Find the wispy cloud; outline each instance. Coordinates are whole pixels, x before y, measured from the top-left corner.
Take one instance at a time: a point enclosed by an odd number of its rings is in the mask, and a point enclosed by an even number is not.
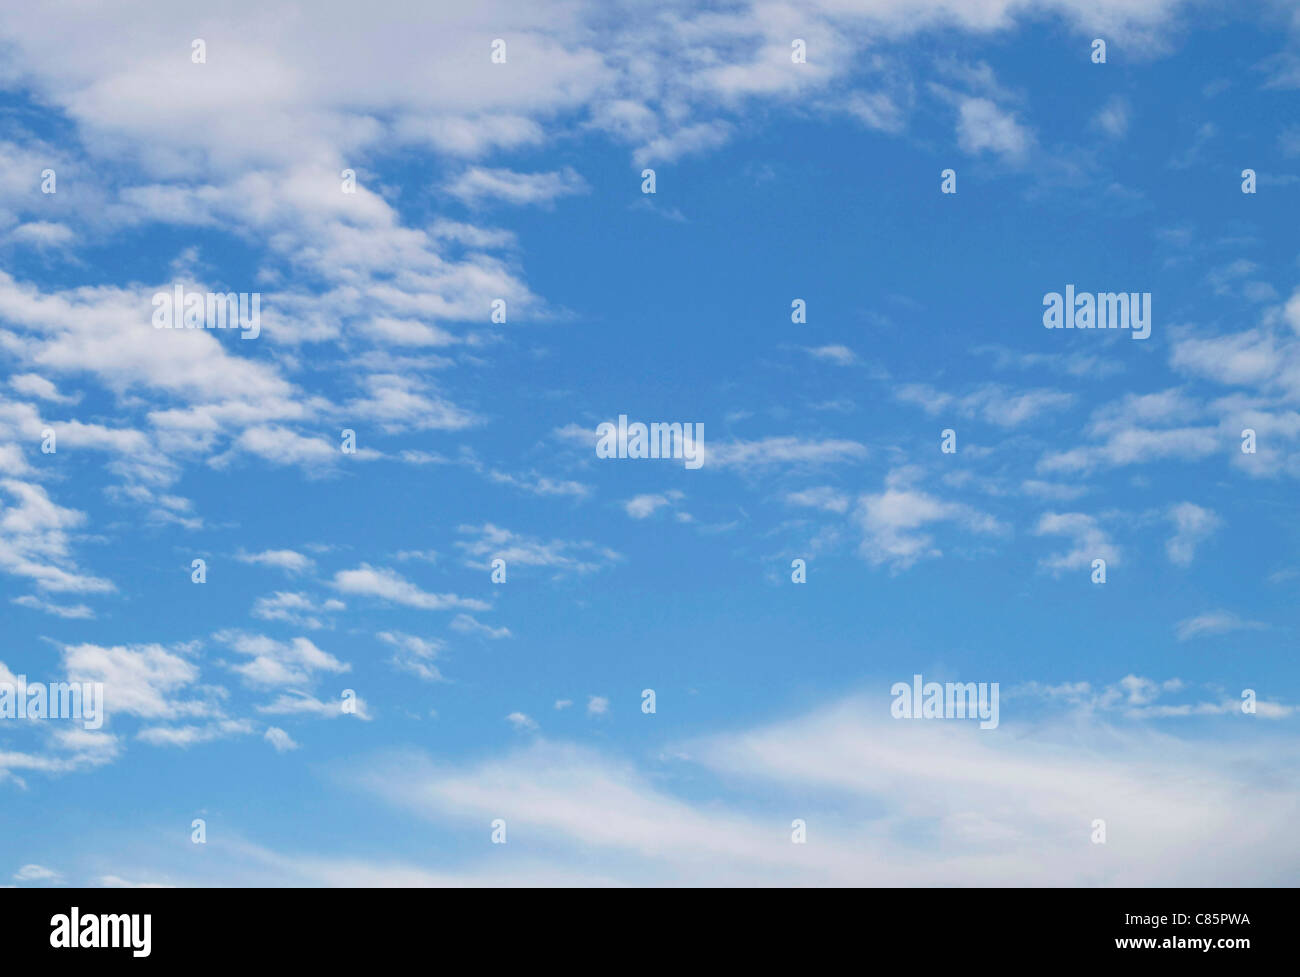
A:
[[[1175,629],[1178,640],[1183,641],[1198,637],[1219,635],[1244,630],[1260,630],[1266,626],[1259,622],[1242,619],[1235,614],[1224,610],[1214,610],[1180,621]]]

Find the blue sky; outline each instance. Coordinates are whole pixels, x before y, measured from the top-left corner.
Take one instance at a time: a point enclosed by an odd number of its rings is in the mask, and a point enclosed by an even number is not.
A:
[[[1300,114],[1300,22],[1288,4],[913,2],[627,6],[618,18],[589,3],[311,7],[238,3],[219,17],[148,3],[0,12],[0,584],[5,625],[0,681],[102,681],[108,717],[96,731],[69,720],[0,720],[0,876],[13,885],[700,884],[1250,885],[1294,882],[1298,682],[1294,650],[1300,373]],[[1043,329],[1043,296],[1066,288],[1151,293],[1151,336]],[[919,673],[930,681],[999,683],[1001,723],[892,720],[890,687]],[[261,333],[153,329],[151,297],[180,285],[187,291],[261,293]],[[634,421],[703,424],[705,464],[596,457],[596,426],[623,413]]]

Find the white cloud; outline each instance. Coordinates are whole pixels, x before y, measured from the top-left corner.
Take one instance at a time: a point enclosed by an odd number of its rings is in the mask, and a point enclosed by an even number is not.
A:
[[[23,866],[12,876],[14,880],[23,882],[40,881],[57,883],[62,881],[62,875],[55,870],[36,864],[28,864]]]
[[[307,638],[297,637],[285,642],[261,635],[235,631],[222,631],[214,637],[238,653],[249,657],[251,661],[228,666],[245,680],[247,684],[254,687],[301,686],[311,682],[319,672],[336,674],[350,671],[351,667],[318,647]]]
[[[1251,329],[1234,334],[1205,339],[1187,338],[1175,341],[1171,364],[1176,369],[1213,380],[1226,385],[1247,385],[1262,384],[1274,377],[1284,359],[1273,335],[1260,329]]]
[[[372,719],[365,702],[360,696],[356,696],[351,700],[355,708],[354,712],[350,713],[343,711],[344,700],[326,701],[316,699],[307,693],[295,690],[290,690],[280,694],[273,702],[256,707],[258,712],[270,715],[292,715],[331,719],[352,715],[358,719],[368,721]]]
[[[1222,522],[1212,511],[1185,501],[1169,508],[1168,516],[1175,526],[1175,534],[1166,542],[1166,549],[1169,560],[1178,566],[1189,566],[1193,561],[1197,545],[1211,535]]]
[[[1204,613],[1179,622],[1176,628],[1177,640],[1185,641],[1195,637],[1219,635],[1241,630],[1261,630],[1266,626],[1260,622],[1245,620],[1223,609]]]
[[[69,531],[81,526],[86,519],[83,513],[60,506],[50,499],[45,487],[11,478],[0,479],[0,486],[13,501],[5,506],[0,498],[0,570],[32,580],[40,589],[57,593],[105,593],[116,589],[111,581],[82,573],[71,557]]]
[[[276,591],[271,596],[257,598],[250,614],[257,619],[282,621],[297,627],[319,630],[330,624],[325,616],[345,609],[345,603],[336,599],[327,599],[318,603],[305,593]]]
[[[166,394],[187,403],[223,401],[257,403],[261,417],[300,411],[287,405],[294,388],[269,364],[230,353],[211,330],[156,330],[149,324],[150,296],[159,289],[90,287],[44,293],[0,271],[0,320],[23,334],[24,342],[10,345],[23,361],[47,373],[82,373],[95,377],[108,389],[122,394],[130,388]]]
[[[272,726],[267,728],[264,737],[278,753],[282,753],[299,748],[299,744],[295,742],[289,734],[279,727]]]
[[[213,457],[210,462],[214,467],[224,468],[240,453],[250,454],[264,461],[283,466],[300,465],[310,470],[329,471],[343,458],[339,443],[334,443],[319,436],[304,435],[280,425],[260,425],[246,428],[234,438],[227,453]],[[375,452],[359,448],[353,457],[366,458],[373,457]]]
[[[429,227],[429,233],[436,239],[453,241],[475,249],[513,248],[518,245],[518,237],[513,231],[497,228],[487,228],[443,218],[439,218]]]
[[[376,568],[364,563],[356,569],[336,572],[333,579],[333,587],[345,593],[374,597],[404,606],[427,610],[442,610],[454,608],[463,608],[473,610],[488,610],[490,605],[480,600],[460,597],[454,594],[437,594],[424,591],[393,570],[386,568]]]
[[[1121,555],[1119,547],[1112,543],[1094,516],[1078,512],[1064,513],[1043,513],[1034,531],[1036,535],[1062,535],[1071,537],[1071,547],[1067,552],[1052,554],[1040,560],[1040,565],[1056,574],[1091,566],[1093,559],[1104,559],[1108,567],[1119,564]]]
[[[904,127],[904,110],[893,97],[884,92],[851,92],[843,104],[843,110],[869,128],[889,133],[899,133]]]
[[[569,167],[561,171],[531,174],[520,173],[505,169],[493,169],[476,166],[466,169],[443,188],[445,192],[467,204],[475,206],[487,201],[500,201],[517,205],[543,204],[548,206],[561,197],[587,192],[588,188],[582,177]]]
[[[391,661],[399,669],[413,673],[425,681],[442,681],[442,676],[434,661],[444,648],[443,642],[435,639],[427,639],[405,633],[384,631],[377,634],[378,638],[395,649],[394,655]]]
[[[944,393],[926,384],[905,384],[896,389],[895,394],[900,401],[916,404],[932,416],[953,413],[961,417],[978,417],[990,423],[1004,427],[1015,427],[1032,420],[1037,420],[1052,412],[1063,410],[1071,406],[1075,399],[1072,394],[1048,389],[1037,389],[1015,392],[991,383],[983,385],[966,395],[956,396]]]
[[[623,558],[612,550],[587,541],[542,540],[516,533],[489,523],[481,526],[460,526],[457,531],[473,538],[456,542],[469,558],[467,564],[486,570],[493,559],[504,558],[508,570],[516,566],[544,567],[561,572],[575,572],[581,574],[597,571]],[[476,609],[488,609],[485,605]]]
[[[476,416],[441,397],[427,392],[423,383],[415,378],[387,373],[368,376],[363,380],[368,392],[367,397],[351,401],[346,408],[350,415],[374,421],[387,433],[398,433],[411,430],[460,430],[474,425],[479,422]]]
[[[69,605],[61,605],[46,601],[31,595],[23,595],[12,599],[12,603],[66,619],[91,619],[95,617],[94,611],[85,604]]]
[[[984,533],[999,533],[1003,527],[994,517],[965,504],[946,502],[910,486],[917,473],[910,469],[896,469],[887,476],[884,492],[860,496],[852,518],[865,534],[858,552],[873,565],[888,564],[894,571],[907,569],[919,560],[942,555],[931,536],[921,528],[937,522],[954,522],[969,532]]]
[[[819,508],[828,511],[842,514],[847,512],[851,501],[847,494],[829,487],[822,486],[789,493],[785,497],[785,501],[789,504],[804,507]]]
[[[708,122],[682,126],[667,134],[656,135],[634,151],[633,162],[638,166],[653,165],[673,162],[684,156],[699,154],[722,146],[729,140],[733,128],[725,122]]]
[[[75,682],[101,682],[105,690],[105,712],[109,715],[125,713],[149,719],[173,719],[185,716],[214,715],[219,710],[209,701],[176,699],[175,695],[198,680],[200,670],[192,662],[158,644],[105,647],[89,644],[63,646],[64,664],[69,680]]]
[[[706,469],[735,469],[744,472],[758,472],[780,465],[801,465],[810,467],[855,461],[866,457],[868,453],[865,446],[855,441],[832,439],[817,440],[790,436],[774,436],[755,441],[740,441],[716,442],[706,439],[697,446],[691,445],[688,451],[701,453]],[[575,424],[569,424],[552,431],[555,437],[593,453],[598,440],[596,428]]]
[[[684,494],[677,490],[671,490],[665,493],[648,493],[635,496],[624,503],[624,510],[631,518],[640,520],[648,518],[661,508],[673,506],[684,498]]]
[[[866,447],[854,441],[834,439],[814,440],[790,436],[776,436],[755,441],[705,442],[702,446],[706,469],[736,468],[745,471],[755,471],[778,465],[794,465],[817,466],[828,464],[849,462],[865,458],[868,453]]]
[[[64,224],[46,221],[35,221],[22,224],[12,230],[11,236],[14,241],[31,247],[42,248],[54,248],[69,245],[78,239],[77,233],[70,227]]]
[[[252,721],[225,719],[211,722],[202,726],[190,725],[165,727],[159,726],[143,728],[137,735],[138,739],[151,745],[187,748],[193,745],[204,743],[239,735],[252,735],[256,729]]]
[[[856,354],[850,349],[842,345],[831,344],[813,348],[805,348],[805,352],[816,358],[832,362],[838,365],[846,366],[855,364],[857,360]]]
[[[1115,140],[1121,138],[1128,132],[1130,114],[1130,108],[1126,99],[1120,96],[1114,96],[1106,102],[1093,119],[1093,126]]]
[[[591,489],[587,485],[571,480],[558,480],[531,472],[523,476],[487,469],[482,472],[492,481],[499,484],[506,484],[525,492],[542,497],[570,497],[578,499],[585,498],[591,494]]]
[[[451,628],[459,632],[469,634],[479,634],[494,640],[512,636],[509,628],[504,627],[496,628],[483,624],[468,614],[458,614],[451,622]]]
[[[666,496],[658,494],[644,494],[633,497],[624,503],[624,509],[629,516],[635,519],[646,519],[659,508],[670,505],[670,501]]]
[[[10,378],[9,383],[14,390],[21,394],[59,404],[74,403],[80,398],[69,397],[61,395],[54,383],[42,376],[28,373],[15,375]]]
[[[1014,162],[1022,160],[1034,144],[1033,133],[1014,118],[1014,113],[1001,108],[991,100],[980,97],[961,97],[958,106],[957,140],[961,149],[972,156],[988,151]]]
[[[854,885],[866,877],[886,885],[1081,886],[1202,886],[1286,884],[1300,860],[1290,825],[1298,791],[1282,772],[1295,763],[1296,741],[1276,738],[1264,755],[1257,744],[1175,736],[1132,725],[1111,725],[1088,715],[1024,723],[1006,717],[998,731],[981,731],[975,723],[892,721],[886,695],[853,697],[791,720],[692,741],[668,752],[670,770],[688,771],[693,784],[728,784],[734,801],[697,803],[673,794],[661,765],[650,769],[586,748],[541,740],[505,755],[451,768],[414,754],[358,773],[363,784],[384,798],[441,823],[473,825],[498,816],[555,852],[540,877],[560,878],[576,852],[598,853],[601,872],[628,885]],[[1112,855],[1103,873],[1088,837],[1094,817],[1106,818]],[[1152,690],[1137,677],[1119,690],[1123,698],[1150,705]],[[808,845],[790,844],[791,817],[807,820]],[[1171,856],[1187,849],[1208,853],[1198,860]],[[1262,754],[1270,773],[1261,776],[1256,766]],[[475,859],[462,870],[475,876]]]
[[[316,562],[311,558],[292,550],[283,549],[281,550],[266,550],[259,553],[249,553],[241,551],[234,557],[239,561],[244,563],[279,568],[293,574],[301,573],[313,567]]]
[[[1195,460],[1209,456],[1222,449],[1222,439],[1216,427],[1186,427],[1157,430],[1130,428],[1113,432],[1104,444],[1082,447],[1045,455],[1038,463],[1039,470],[1048,473],[1088,472],[1100,466],[1121,466],[1170,459]]]

